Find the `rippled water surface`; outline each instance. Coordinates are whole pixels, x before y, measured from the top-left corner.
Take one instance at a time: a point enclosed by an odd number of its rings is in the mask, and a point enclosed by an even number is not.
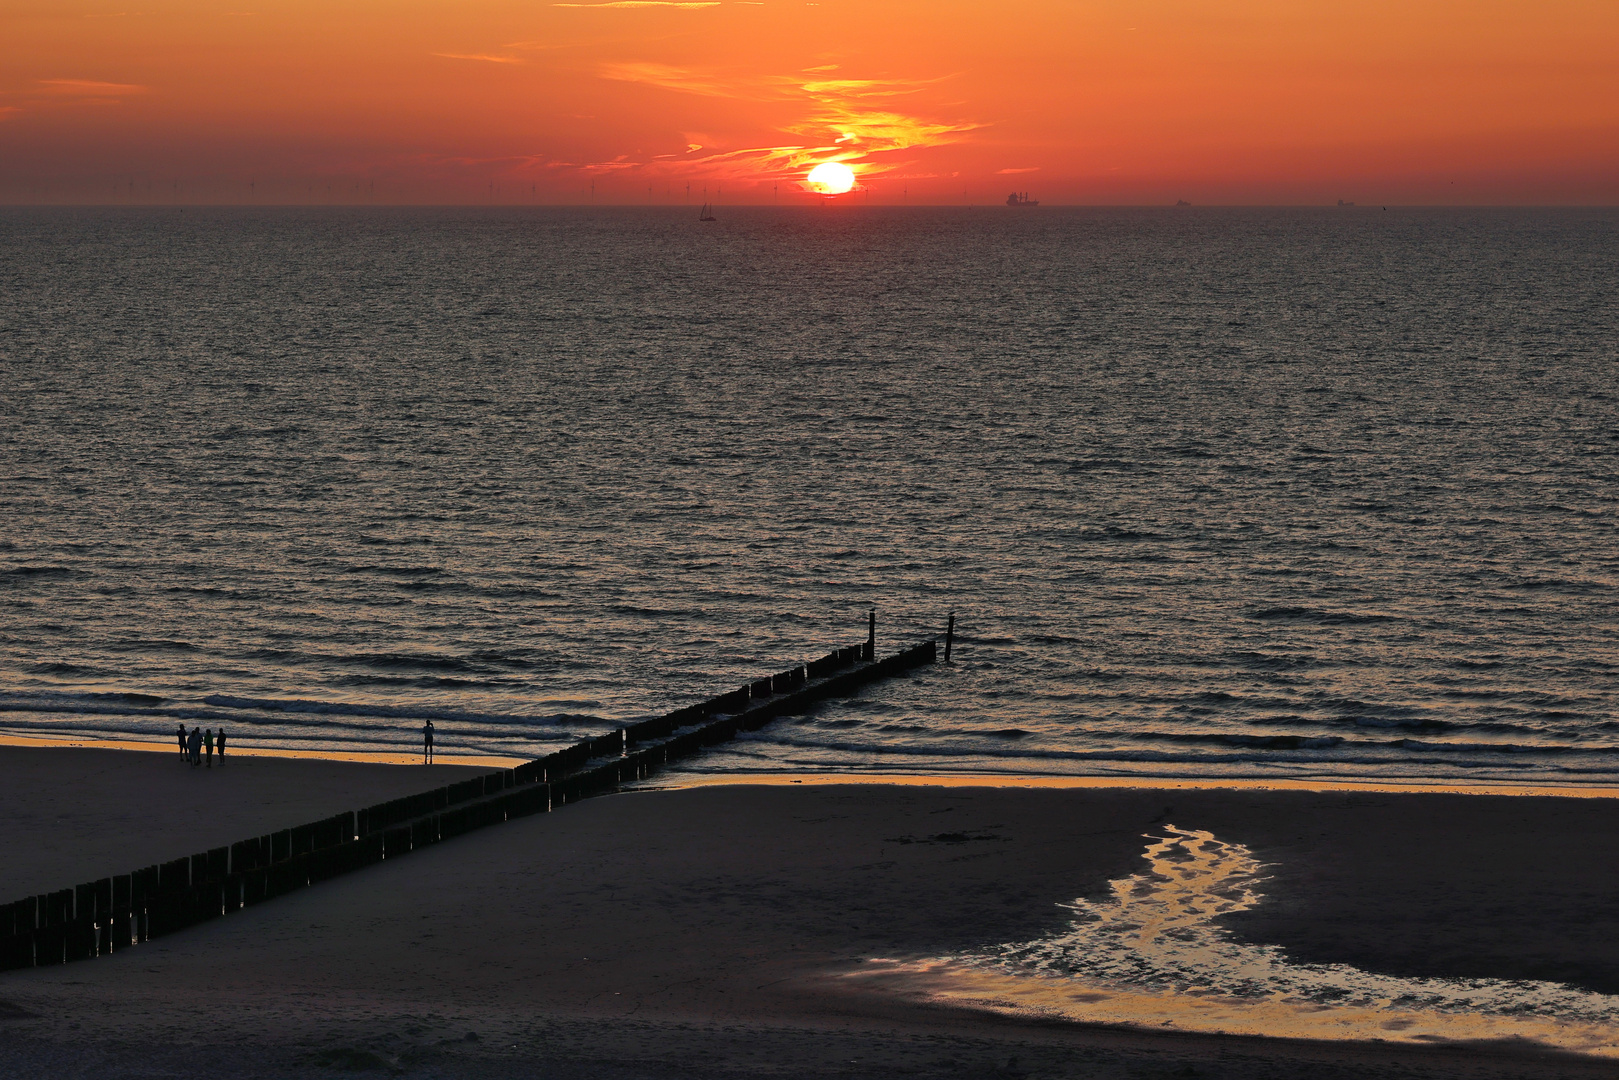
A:
[[[239,744],[360,750],[406,747],[429,714],[451,752],[523,754],[699,698],[864,636],[865,610],[879,608],[881,648],[904,644],[959,617],[957,662],[767,729],[695,767],[1051,772],[1607,783],[1619,781],[1619,299],[1619,216],[1610,211],[1264,210],[730,210],[709,226],[671,210],[0,210],[0,731],[160,738],[179,722],[225,723]]]

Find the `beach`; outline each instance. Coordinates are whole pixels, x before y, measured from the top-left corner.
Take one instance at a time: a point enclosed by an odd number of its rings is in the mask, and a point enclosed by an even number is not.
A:
[[[1619,807],[1613,799],[1378,792],[970,786],[931,782],[732,784],[622,793],[479,831],[103,959],[0,975],[0,1071],[12,1074],[298,1076],[367,1069],[412,1076],[1069,1076],[1604,1076],[1619,1070],[1613,1058],[1566,1053],[1521,1039],[1400,1041],[1397,1028],[1351,1040],[1265,1038],[1092,1022],[947,996],[905,966],[1059,932],[1074,916],[1063,906],[1143,871],[1143,847],[1167,828],[1204,831],[1264,863],[1263,900],[1222,920],[1234,940],[1279,947],[1300,964],[1339,964],[1391,976],[1487,980],[1553,980],[1592,994],[1619,994],[1619,911],[1611,892]],[[261,758],[198,773],[158,753],[0,747],[5,898],[81,881],[460,778],[458,769]]]

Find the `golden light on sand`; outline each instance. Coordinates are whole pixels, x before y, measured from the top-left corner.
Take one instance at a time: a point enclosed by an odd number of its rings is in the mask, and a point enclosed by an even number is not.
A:
[[[856,178],[853,170],[841,162],[827,161],[816,166],[808,173],[807,180],[810,190],[818,194],[829,195],[843,194],[851,190],[855,185]]]

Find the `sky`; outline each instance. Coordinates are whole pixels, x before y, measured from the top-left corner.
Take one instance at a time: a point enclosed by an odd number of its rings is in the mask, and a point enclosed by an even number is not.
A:
[[[1619,3],[1614,0],[1222,0],[753,0],[545,2],[541,0],[220,0],[0,0],[0,203],[346,203],[545,204],[816,203],[804,177],[820,161],[848,163],[858,183],[838,200],[888,204],[987,204],[1020,190],[1049,204],[1371,204],[1619,204]]]

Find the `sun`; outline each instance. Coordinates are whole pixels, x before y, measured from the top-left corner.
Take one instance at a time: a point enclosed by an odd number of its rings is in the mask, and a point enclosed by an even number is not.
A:
[[[842,194],[849,191],[855,186],[856,178],[854,172],[846,165],[837,161],[828,161],[815,166],[808,174],[807,181],[811,191],[820,194],[829,195]]]

